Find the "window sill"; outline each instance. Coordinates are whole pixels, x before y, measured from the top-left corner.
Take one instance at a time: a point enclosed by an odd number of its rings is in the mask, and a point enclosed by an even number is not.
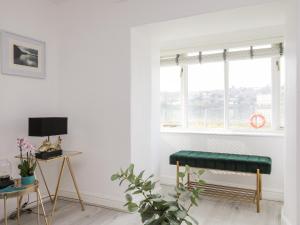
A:
[[[216,135],[235,136],[251,136],[270,137],[284,137],[284,131],[279,131],[281,130],[275,131],[256,132],[250,131],[244,131],[224,130],[202,130],[174,129],[162,129],[161,128],[160,133],[165,133],[184,134],[195,134],[212,135]]]

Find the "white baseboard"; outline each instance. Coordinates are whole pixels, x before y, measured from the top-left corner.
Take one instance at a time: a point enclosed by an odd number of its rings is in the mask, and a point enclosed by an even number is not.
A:
[[[125,207],[123,206],[125,203],[125,202],[119,199],[116,199],[112,197],[106,196],[101,196],[90,194],[80,192],[81,196],[84,202],[94,205],[112,209],[120,211],[127,212]],[[59,192],[59,196],[76,199],[78,198],[76,192],[69,191],[65,190],[60,190]]]
[[[282,202],[284,198],[283,197],[283,192],[279,190],[267,189],[263,189],[263,199],[268,200],[276,201],[280,201]],[[231,186],[243,188],[248,188],[252,189],[255,187],[252,187],[244,185],[234,184],[235,183],[219,182],[205,179],[207,180],[204,180],[208,183],[212,183],[218,185]],[[160,179],[160,183],[163,185],[168,185],[168,186],[172,185],[172,187],[175,183],[176,179],[175,177],[163,176],[161,176]]]
[[[281,211],[281,225],[291,225],[293,224],[289,221],[284,212],[284,206]]]

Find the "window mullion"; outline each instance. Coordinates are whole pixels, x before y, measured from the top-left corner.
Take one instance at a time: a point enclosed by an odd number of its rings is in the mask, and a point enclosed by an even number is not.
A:
[[[183,124],[183,128],[188,128],[188,66],[183,64],[181,74],[182,74],[181,79],[181,87],[182,105],[182,114],[183,120],[182,118]]]
[[[224,63],[224,128],[227,129],[229,128],[229,65],[228,60],[225,60]]]
[[[272,64],[271,62],[272,67],[271,72],[272,70],[272,128],[276,130],[278,130],[280,127],[280,57],[273,57],[272,60]]]

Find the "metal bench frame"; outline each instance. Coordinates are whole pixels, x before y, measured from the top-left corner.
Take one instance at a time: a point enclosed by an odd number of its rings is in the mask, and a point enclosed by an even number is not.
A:
[[[212,184],[204,184],[199,187],[203,188],[202,195],[212,197],[218,197],[231,200],[236,200],[241,201],[252,202],[256,203],[256,209],[258,214],[260,211],[260,200],[262,200],[262,176],[260,172],[260,169],[256,169],[256,188],[255,190],[251,189],[241,188],[229,186],[216,185]],[[192,181],[190,173],[189,172],[187,179],[187,186],[192,189],[194,187],[199,185],[197,183]],[[177,187],[179,185],[179,181],[180,163],[179,161],[176,161],[176,183]],[[207,171],[207,168],[203,169]],[[234,173],[236,172],[234,171],[230,171]],[[248,173],[252,175],[254,174],[252,173]]]

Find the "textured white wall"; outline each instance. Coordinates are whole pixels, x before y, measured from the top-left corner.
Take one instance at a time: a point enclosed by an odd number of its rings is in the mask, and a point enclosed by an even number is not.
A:
[[[0,29],[26,36],[46,42],[47,79],[36,79],[13,76],[4,75],[0,73],[0,158],[6,158],[13,162],[13,175],[18,175],[17,162],[14,157],[18,152],[16,145],[16,138],[21,137],[26,137],[28,130],[28,117],[33,116],[40,116],[59,115],[57,111],[58,107],[58,40],[56,13],[56,7],[51,3],[45,0],[28,0],[24,1],[12,0],[0,0]],[[49,165],[47,173],[51,180],[52,173],[57,171],[55,165]],[[38,138],[28,138],[37,144],[42,140]],[[15,208],[15,200],[12,200],[9,209]],[[1,202],[0,207],[0,219],[2,216],[3,210]],[[54,184],[52,181],[50,185]]]

